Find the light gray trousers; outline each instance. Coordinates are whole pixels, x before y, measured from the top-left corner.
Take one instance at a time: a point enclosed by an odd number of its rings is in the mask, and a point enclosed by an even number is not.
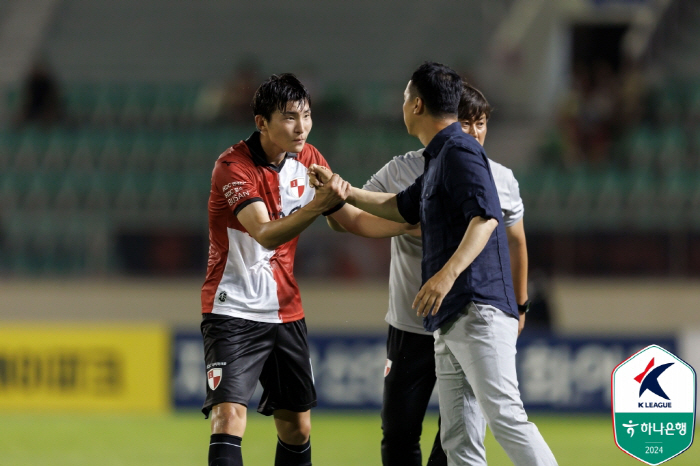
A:
[[[470,303],[465,312],[453,322],[434,332],[436,367],[441,423],[441,440],[448,459],[448,466],[478,466],[487,464],[483,442],[487,422],[496,439],[516,466],[552,466],[558,463],[535,425],[529,422],[519,394],[515,358],[518,321],[493,306]]]

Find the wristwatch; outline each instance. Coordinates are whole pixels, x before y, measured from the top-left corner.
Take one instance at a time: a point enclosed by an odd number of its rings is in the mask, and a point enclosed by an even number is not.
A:
[[[526,313],[529,311],[530,307],[530,300],[528,299],[525,303],[517,305],[519,313],[521,314]]]

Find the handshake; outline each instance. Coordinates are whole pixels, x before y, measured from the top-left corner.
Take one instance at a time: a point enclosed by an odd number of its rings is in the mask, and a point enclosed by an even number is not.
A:
[[[352,186],[338,175],[333,173],[327,168],[323,166],[312,164],[308,169],[309,183],[312,188],[316,189],[316,195],[313,202],[318,209],[322,212],[329,210],[336,206],[341,202],[346,201],[351,196]]]

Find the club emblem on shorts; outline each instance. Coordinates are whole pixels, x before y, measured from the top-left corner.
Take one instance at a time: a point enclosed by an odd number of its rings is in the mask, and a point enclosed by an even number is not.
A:
[[[388,376],[388,375],[390,372],[392,365],[392,360],[388,359],[386,361],[384,372],[384,377]]]
[[[212,368],[207,373],[207,381],[209,386],[211,390],[215,390],[219,385],[221,381],[222,375],[222,368]]]
[[[296,178],[291,181],[290,185],[292,194],[297,198],[301,198],[302,194],[304,193],[305,187],[305,178]]]

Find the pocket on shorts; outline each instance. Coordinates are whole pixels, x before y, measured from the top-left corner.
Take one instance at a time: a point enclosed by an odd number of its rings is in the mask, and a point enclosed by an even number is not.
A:
[[[468,312],[472,313],[473,317],[476,321],[489,326],[492,324],[494,317],[494,313],[499,310],[490,305],[471,302],[468,308]]]

